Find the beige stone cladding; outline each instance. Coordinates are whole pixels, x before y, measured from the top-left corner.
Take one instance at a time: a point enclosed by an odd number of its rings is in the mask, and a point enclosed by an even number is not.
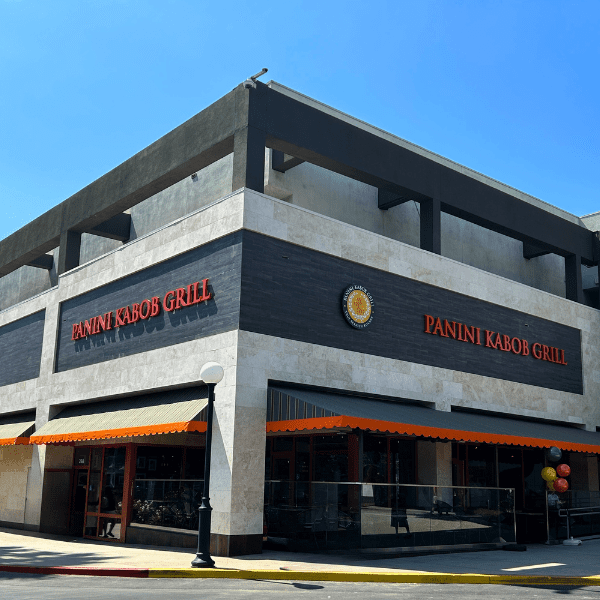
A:
[[[23,524],[25,520],[25,514],[27,498],[27,483],[28,475],[31,465],[32,447],[24,445],[0,447],[0,523],[13,524]]]

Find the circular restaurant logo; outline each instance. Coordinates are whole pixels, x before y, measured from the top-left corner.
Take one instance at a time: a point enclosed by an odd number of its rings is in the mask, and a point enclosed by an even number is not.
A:
[[[342,301],[342,308],[345,318],[352,327],[359,329],[363,329],[372,323],[373,317],[373,307],[374,303],[371,295],[363,286],[357,285],[352,285],[344,290]]]

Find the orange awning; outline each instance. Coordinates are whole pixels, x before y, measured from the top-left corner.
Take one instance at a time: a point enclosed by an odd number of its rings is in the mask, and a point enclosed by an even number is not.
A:
[[[185,432],[206,432],[206,423],[202,419],[201,414],[207,403],[205,387],[200,387],[146,395],[123,399],[67,407],[53,419],[40,428],[30,439],[32,444],[54,444],[103,439]]]
[[[17,417],[9,417],[3,419],[0,423],[0,446],[13,445],[24,445],[29,444],[29,434],[34,430],[35,420],[30,420],[24,421]]]
[[[400,402],[378,400],[278,386],[272,388],[269,399],[267,433],[347,428],[447,440],[538,447],[542,448],[556,446],[564,450],[595,453],[600,453],[600,433],[536,421],[509,418],[477,413],[436,411],[430,408]]]

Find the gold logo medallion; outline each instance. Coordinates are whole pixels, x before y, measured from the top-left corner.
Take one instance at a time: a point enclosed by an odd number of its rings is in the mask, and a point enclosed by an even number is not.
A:
[[[374,303],[371,294],[363,286],[357,285],[351,285],[344,291],[342,305],[343,312],[346,319],[351,326],[358,329],[362,329],[368,326],[371,322],[373,318],[373,307]]]

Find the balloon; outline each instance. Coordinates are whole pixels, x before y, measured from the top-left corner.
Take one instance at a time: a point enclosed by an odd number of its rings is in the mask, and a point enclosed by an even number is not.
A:
[[[569,487],[568,483],[566,479],[560,478],[558,478],[553,482],[554,490],[560,493],[567,491]]]
[[[546,450],[546,456],[550,462],[559,462],[562,457],[562,451],[558,447],[554,446],[547,449]]]
[[[566,464],[561,464],[556,467],[556,472],[558,476],[562,478],[567,477],[570,475],[571,471],[570,467]]]
[[[541,474],[542,478],[546,481],[554,481],[557,477],[556,471],[554,468],[550,467],[546,467],[542,469]]]
[[[554,481],[546,481],[547,488],[552,491],[556,491],[554,489]]]

